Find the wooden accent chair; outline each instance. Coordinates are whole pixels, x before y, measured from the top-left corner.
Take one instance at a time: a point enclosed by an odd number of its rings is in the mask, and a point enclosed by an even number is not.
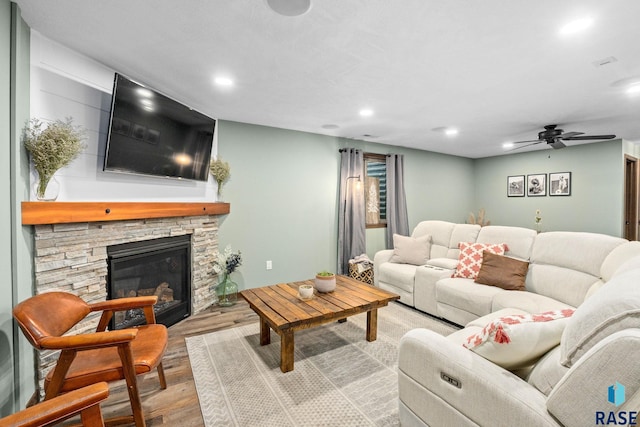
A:
[[[167,347],[168,336],[166,326],[155,323],[154,304],[158,301],[156,296],[113,299],[89,304],[76,295],[63,292],[50,292],[33,296],[14,307],[13,314],[23,332],[31,344],[39,350],[61,350],[56,366],[45,376],[45,401],[66,392],[104,381],[108,382],[125,379],[134,416],[108,420],[108,424],[134,421],[137,427],[146,426],[136,376],[145,374],[157,367],[161,389],[166,389],[166,381],[162,364],[162,359]],[[112,331],[106,330],[114,312],[142,308],[148,324],[138,327]],[[96,332],[73,335],[63,335],[90,313],[102,312]]]
[[[109,392],[108,383],[102,382],[78,389],[30,407],[16,413],[0,419],[0,427],[39,427],[52,426],[80,413],[82,425],[86,427],[104,427],[104,420],[100,408],[100,403],[107,399]]]

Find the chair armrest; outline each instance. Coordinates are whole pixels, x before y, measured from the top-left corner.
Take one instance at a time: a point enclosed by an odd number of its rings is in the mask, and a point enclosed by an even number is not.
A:
[[[57,350],[84,350],[112,346],[132,341],[136,337],[138,330],[133,328],[113,331],[109,331],[58,337],[45,337],[40,342],[42,349]]]
[[[399,376],[399,397],[401,402],[423,420],[425,424],[443,424],[445,418],[449,425],[466,425],[471,423],[475,425],[496,425],[496,416],[500,415],[500,425],[558,426],[557,422],[548,414],[546,406],[546,396],[519,377],[458,344],[432,331],[424,329],[414,329],[405,334],[400,341],[398,366]],[[454,418],[447,419],[452,414],[456,414]]]
[[[93,423],[85,422],[85,425],[97,426],[104,425],[98,404],[107,399],[109,392],[108,386],[106,382],[101,382],[56,397],[23,410],[0,420],[0,427],[10,426],[17,427],[24,427],[47,426],[55,424],[77,414],[95,407],[96,411],[93,417]],[[83,416],[83,421],[87,420]]]
[[[156,296],[142,296],[140,297],[134,297],[120,298],[97,302],[89,304],[91,311],[122,311],[156,305],[158,297]]]

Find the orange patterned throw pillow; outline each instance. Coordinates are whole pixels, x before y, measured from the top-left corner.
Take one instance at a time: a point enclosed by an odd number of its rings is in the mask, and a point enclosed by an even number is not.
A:
[[[483,261],[483,251],[487,251],[497,255],[504,255],[506,249],[506,244],[491,244],[464,242],[460,242],[459,247],[460,251],[458,263],[455,271],[452,276],[452,278],[463,278],[476,279]]]

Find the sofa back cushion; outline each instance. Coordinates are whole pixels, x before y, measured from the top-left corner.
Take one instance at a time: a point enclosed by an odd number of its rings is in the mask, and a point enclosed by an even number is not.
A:
[[[536,230],[519,227],[501,226],[486,226],[482,227],[478,235],[477,242],[490,244],[501,243],[505,243],[507,247],[506,256],[512,257],[528,261],[530,257],[534,241],[536,237]]]
[[[624,239],[601,234],[577,232],[546,232],[537,235],[534,242],[526,285],[526,290],[550,297],[575,307],[579,306],[584,300],[589,288],[600,281],[600,270],[604,261],[613,250],[627,241]]]
[[[565,366],[570,367],[591,348],[604,338],[616,332],[629,328],[640,328],[640,267],[616,275],[578,308],[567,325],[562,337],[560,362]],[[631,259],[628,263],[638,266],[638,259]]]
[[[457,259],[459,254],[458,243],[465,241],[476,241],[480,227],[478,224],[457,224],[449,222],[437,220],[421,221],[415,228],[411,236],[415,238],[431,235],[431,248],[430,259],[439,258],[446,258]]]

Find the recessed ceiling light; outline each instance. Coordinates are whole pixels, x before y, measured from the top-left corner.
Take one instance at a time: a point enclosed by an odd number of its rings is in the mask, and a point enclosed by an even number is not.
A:
[[[270,9],[277,13],[281,15],[290,17],[302,15],[309,11],[311,7],[311,0],[266,0],[266,3]]]
[[[593,18],[583,18],[572,21],[564,25],[560,30],[560,35],[568,35],[577,33],[585,30],[593,24]]]
[[[214,83],[219,86],[226,87],[232,86],[234,81],[227,77],[217,77],[214,79]]]
[[[452,128],[446,128],[448,129],[444,130],[445,135],[450,136],[454,136],[458,134],[460,132],[456,129]]]
[[[373,115],[374,114],[373,110],[369,109],[363,109],[358,113],[363,117],[368,117]]]
[[[505,149],[513,148],[514,147],[514,143],[512,142],[507,142],[502,144],[502,148]]]
[[[627,94],[631,95],[640,94],[640,82],[630,85],[626,91]]]

